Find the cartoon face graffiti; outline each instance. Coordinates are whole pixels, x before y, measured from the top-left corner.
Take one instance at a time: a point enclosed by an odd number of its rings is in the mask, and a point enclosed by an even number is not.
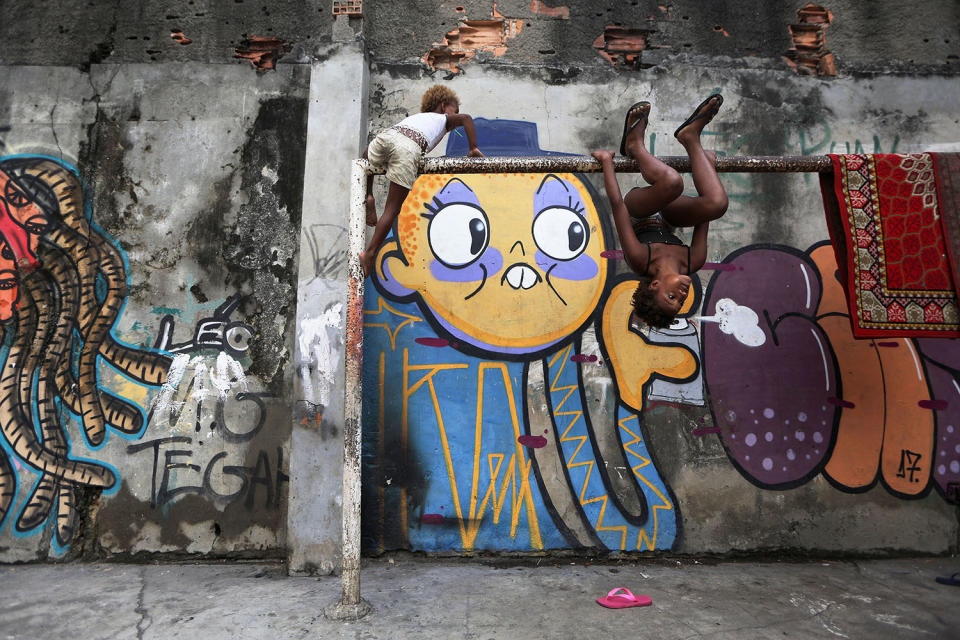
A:
[[[38,531],[54,512],[56,545],[66,548],[73,536],[77,487],[90,486],[108,490],[116,485],[116,472],[105,463],[74,457],[64,415],[68,411],[79,418],[88,447],[96,448],[105,442],[108,428],[132,438],[142,433],[144,422],[141,408],[101,387],[100,366],[107,363],[133,381],[156,386],[164,382],[171,358],[165,354],[142,350],[119,342],[112,333],[126,295],[126,272],[123,256],[110,238],[97,229],[87,217],[82,186],[77,171],[52,158],[19,156],[0,159],[0,331],[7,345],[0,371],[0,520],[0,527],[14,506],[18,511],[13,527],[20,533]],[[20,503],[16,503],[21,474],[31,472],[39,476]]]
[[[13,254],[6,240],[0,239],[0,324],[5,324],[12,321],[15,306],[19,296],[17,272]]]
[[[394,238],[383,246],[378,256],[377,285],[399,299],[415,299],[438,327],[463,344],[504,357],[528,356],[559,343],[584,326],[597,307],[607,278],[607,260],[600,255],[606,247],[600,220],[586,185],[572,174],[485,174],[468,176],[426,175],[418,178],[399,215]]]
[[[36,176],[28,174],[15,175],[0,169],[0,233],[6,241],[5,258],[20,263],[32,265],[37,262],[36,251],[40,236],[45,232],[49,225],[49,219],[45,209],[54,209],[57,203],[49,201],[52,196]]]

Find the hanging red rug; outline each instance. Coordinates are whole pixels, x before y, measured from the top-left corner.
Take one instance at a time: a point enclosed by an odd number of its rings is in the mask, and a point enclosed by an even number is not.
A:
[[[957,222],[957,195],[953,191],[949,172],[944,170],[954,159],[952,154],[915,154],[863,154],[831,155],[833,174],[821,174],[821,186],[829,231],[839,267],[839,276],[846,292],[854,337],[960,337],[960,313],[948,249],[950,244],[944,224],[944,215]],[[944,177],[938,180],[938,168]]]

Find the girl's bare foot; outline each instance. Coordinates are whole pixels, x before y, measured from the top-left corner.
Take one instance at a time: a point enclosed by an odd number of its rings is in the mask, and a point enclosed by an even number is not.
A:
[[[674,135],[683,145],[699,140],[702,131],[717,113],[723,102],[723,97],[719,94],[715,94],[710,96],[699,105],[688,119],[682,123],[675,132]]]
[[[621,143],[621,154],[630,157],[636,157],[640,151],[644,150],[644,143],[645,131],[648,121],[651,106],[649,102],[643,102],[635,103],[628,112],[625,120],[623,137]]]
[[[371,227],[376,226],[377,220],[374,197],[371,195],[367,195],[365,199],[365,213],[366,225]]]

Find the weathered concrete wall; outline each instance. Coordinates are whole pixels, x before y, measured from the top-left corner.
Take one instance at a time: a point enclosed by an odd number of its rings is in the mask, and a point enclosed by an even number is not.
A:
[[[105,316],[96,333],[77,320],[77,335],[59,338],[57,386],[41,384],[31,406],[30,381],[44,380],[38,341],[17,391],[3,395],[17,421],[4,435],[0,483],[0,556],[3,560],[152,553],[283,555],[289,545],[293,570],[331,570],[339,554],[339,467],[342,455],[342,320],[339,313],[345,252],[338,239],[345,214],[338,169],[326,154],[339,143],[344,159],[357,156],[365,133],[365,65],[361,47],[354,44],[360,19],[333,16],[329,3],[173,2],[169,3],[7,3],[0,34],[16,46],[4,47],[0,104],[0,151],[12,184],[44,182],[24,198],[47,219],[67,219],[88,237],[86,218],[96,229],[97,248],[73,252],[66,271],[48,255],[14,255],[17,300],[4,314],[8,364],[52,330],[31,328],[54,317],[69,332],[70,289],[57,280],[77,271],[81,311]],[[25,310],[25,284],[38,288],[41,277],[51,290]],[[70,216],[50,193],[66,188],[74,195]],[[119,353],[97,353],[98,342],[119,343]],[[291,426],[297,427],[293,449],[300,457],[291,463]],[[84,476],[64,468],[79,458]],[[56,408],[55,429],[46,429],[49,414]],[[337,56],[344,42],[353,54]],[[329,127],[332,116],[345,128]]]
[[[664,3],[650,0],[549,2],[523,0],[444,2],[419,0],[400,3],[369,2],[367,6],[367,36],[373,61],[394,64],[404,63],[409,71],[420,70],[425,62],[440,70],[479,64],[516,67],[537,75],[547,72],[554,81],[584,79],[613,60],[621,67],[686,64],[732,68],[759,65],[783,68],[781,57],[792,46],[788,25],[798,22],[797,11],[807,3],[755,1],[705,3],[687,0]],[[852,0],[843,0],[822,5],[837,17],[826,29],[826,50],[834,54],[842,73],[867,73],[899,71],[911,74],[955,73],[960,62],[960,47],[955,28],[960,18],[960,8],[949,0],[938,0],[909,6],[888,0],[879,0],[868,5]]]
[[[94,64],[209,62],[228,63],[236,56],[262,49],[263,39],[274,39],[283,43],[281,52],[268,58],[302,62],[315,57],[317,48],[331,43],[334,20],[329,3],[316,0],[283,0],[267,3],[250,0],[180,0],[161,2],[74,2],[59,0],[8,0],[4,4],[5,19],[0,27],[0,37],[9,44],[0,54],[3,64],[79,66],[85,70]]]
[[[287,555],[292,573],[329,572],[339,564],[347,159],[358,155],[369,134],[416,110],[421,92],[435,82],[448,82],[480,123],[482,148],[508,154],[577,153],[618,146],[625,106],[644,98],[654,103],[647,144],[660,156],[683,152],[670,134],[704,96],[719,89],[727,102],[706,133],[707,146],[729,155],[956,150],[960,8],[948,0],[902,9],[901,4],[839,2],[797,18],[803,3],[587,2],[366,2],[362,19],[332,16],[330,2],[63,3],[9,1],[0,30],[0,172],[4,201],[40,217],[11,213],[9,249],[0,259],[4,363],[0,452],[0,561],[140,554]],[[719,553],[779,549],[855,552],[957,550],[959,523],[945,486],[958,475],[952,412],[917,405],[949,394],[960,367],[943,343],[897,340],[898,349],[861,349],[838,314],[819,189],[814,175],[724,175],[731,210],[711,228],[709,260],[727,266],[699,272],[695,303],[675,329],[640,337],[628,323],[624,294],[630,285],[597,176],[558,176],[545,190],[576,195],[591,235],[582,250],[597,270],[578,280],[537,272],[539,283],[519,295],[498,270],[482,293],[473,282],[438,279],[410,256],[431,250],[417,207],[447,183],[425,178],[407,205],[412,221],[384,248],[365,302],[364,419],[364,545],[369,550],[408,548],[449,552],[585,548]],[[537,241],[526,205],[545,176],[460,176],[482,199],[493,251],[532,252]],[[791,316],[799,328],[753,349],[731,340],[710,321],[722,296]],[[900,439],[934,434],[938,459],[891,467],[866,453],[850,454],[849,442],[878,431]],[[784,291],[804,287],[810,298],[798,306]],[[835,404],[851,393],[863,399],[855,408]],[[453,134],[449,153],[463,153],[464,139]],[[624,190],[640,181],[624,174]]]
[[[28,185],[28,195],[50,221],[32,255],[17,256],[20,301],[6,326],[8,366],[29,351],[29,359],[45,358],[21,373],[21,390],[4,394],[8,415],[19,424],[5,438],[4,459],[14,461],[16,495],[5,508],[4,559],[83,554],[131,554],[153,552],[278,554],[284,549],[289,457],[291,361],[309,76],[303,66],[286,66],[266,76],[246,65],[94,65],[87,71],[58,67],[3,67],[4,87],[16,89],[4,95],[4,176],[14,183]],[[37,474],[19,443],[35,429],[58,461],[85,459],[110,478],[100,481]],[[82,234],[87,219],[91,245],[62,228],[74,224]],[[43,506],[44,489],[53,481],[53,505]],[[104,324],[91,328],[82,319],[91,312]],[[27,292],[41,316],[31,321]],[[126,345],[122,354],[107,353],[105,345]],[[68,187],[71,199],[48,197]],[[30,348],[31,334],[48,341]],[[29,381],[40,386],[31,402]],[[59,370],[55,385],[43,379]]]
[[[346,312],[347,223],[350,168],[349,158],[357,157],[365,141],[367,66],[360,47],[348,46],[332,54],[327,62],[312,67],[309,121],[307,132],[307,158],[304,185],[304,214],[301,234],[300,275],[297,316],[295,371],[296,378],[291,466],[291,496],[289,508],[289,570],[294,573],[329,573],[339,564],[340,556],[344,405],[344,336]]]

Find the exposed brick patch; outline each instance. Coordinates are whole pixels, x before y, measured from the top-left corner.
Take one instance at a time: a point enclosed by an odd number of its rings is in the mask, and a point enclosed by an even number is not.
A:
[[[241,46],[235,50],[235,57],[249,60],[253,66],[259,70],[267,70],[274,69],[276,61],[292,49],[292,45],[285,41],[270,37],[263,37],[254,35],[242,41]]]
[[[182,31],[178,30],[171,30],[171,38],[175,41],[182,45],[186,45],[191,44],[192,40],[184,35]]]
[[[434,69],[445,69],[456,73],[460,71],[459,65],[473,57],[474,52],[456,52],[443,48],[432,49],[424,58],[424,62]]]
[[[602,56],[615,65],[627,66],[637,68],[641,67],[641,60],[642,52],[648,48],[648,41],[650,30],[637,29],[614,26],[608,26],[601,35],[595,39],[593,46]]]
[[[362,16],[363,4],[363,0],[333,0],[332,5],[332,11],[334,15]]]
[[[799,75],[836,76],[836,66],[834,56],[826,48],[825,30],[833,20],[833,13],[821,6],[810,3],[798,10],[798,23],[788,25],[794,46],[784,54],[784,58]]]
[[[539,0],[532,0],[530,6],[530,10],[534,13],[550,17],[555,17],[563,19],[569,19],[570,10],[567,6],[550,7]]]
[[[434,69],[446,69],[456,73],[460,70],[459,65],[467,61],[479,52],[489,52],[497,56],[503,55],[507,50],[506,41],[518,35],[523,27],[523,21],[519,19],[507,19],[498,13],[494,4],[493,18],[484,20],[461,20],[457,28],[447,33],[441,43],[437,44],[424,56],[423,61]]]

